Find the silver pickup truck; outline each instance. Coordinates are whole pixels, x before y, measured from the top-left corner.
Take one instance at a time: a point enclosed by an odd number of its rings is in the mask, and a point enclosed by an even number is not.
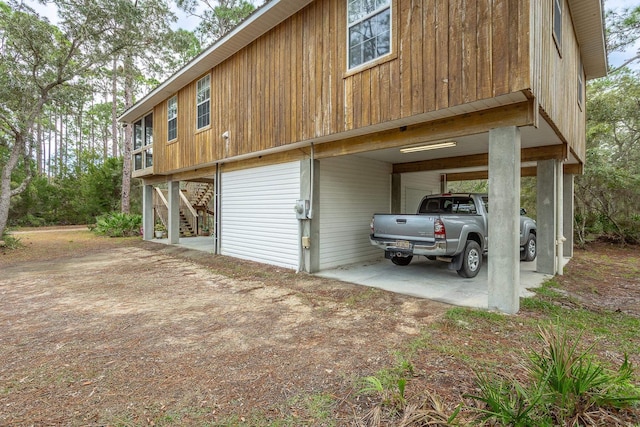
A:
[[[488,208],[488,199],[486,194],[443,194],[425,196],[419,205],[417,214],[375,214],[371,222],[370,243],[383,249],[387,258],[397,265],[409,265],[414,255],[424,255],[429,259],[449,262],[449,269],[455,269],[460,276],[467,278],[476,277],[482,265],[483,255],[487,250]],[[533,261],[536,256],[536,222],[520,213],[520,256],[522,261]]]

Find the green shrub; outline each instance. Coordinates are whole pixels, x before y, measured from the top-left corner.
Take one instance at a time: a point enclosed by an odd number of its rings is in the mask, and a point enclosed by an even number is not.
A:
[[[577,425],[595,425],[604,418],[617,409],[627,408],[640,402],[640,391],[633,383],[633,369],[626,356],[624,361],[617,371],[611,371],[596,361],[592,353],[593,347],[581,351],[578,346],[581,334],[573,341],[565,330],[550,328],[540,328],[539,336],[543,343],[542,351],[529,355],[528,371],[531,383],[529,386],[524,386],[516,380],[495,375],[491,376],[480,373],[476,373],[480,394],[465,396],[483,403],[482,407],[471,408],[483,422],[498,422],[503,425],[520,426]]]
[[[137,214],[128,214],[115,212],[104,216],[98,217],[95,228],[92,230],[98,234],[105,235],[111,237],[125,237],[136,236],[140,234],[140,230],[142,223],[142,216]]]

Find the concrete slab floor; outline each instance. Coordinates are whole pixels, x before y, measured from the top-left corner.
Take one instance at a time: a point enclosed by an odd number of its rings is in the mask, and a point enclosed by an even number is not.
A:
[[[459,306],[487,309],[488,305],[488,278],[486,256],[481,270],[475,278],[469,279],[462,278],[453,270],[449,270],[447,263],[429,260],[424,257],[415,257],[408,266],[397,266],[381,257],[375,260],[347,265],[319,272],[317,276],[339,280],[360,285],[367,286],[416,297],[429,299]],[[520,262],[520,297],[532,296],[530,289],[538,287],[553,276],[536,272],[536,262]],[[200,237],[179,238],[179,243],[174,246],[214,253],[214,237]],[[155,243],[168,244],[168,238],[150,240]]]
[[[481,270],[475,278],[468,279],[460,277],[455,270],[449,270],[447,262],[431,261],[423,257],[417,257],[407,266],[395,266],[391,261],[382,258],[374,261],[343,266],[330,270],[326,270],[316,274],[319,276],[364,285],[412,296],[429,299],[455,305],[476,308],[488,308],[488,278],[486,256]],[[528,290],[539,286],[552,276],[535,272],[536,262],[520,262],[521,279],[520,288],[520,297],[532,296],[532,292]]]

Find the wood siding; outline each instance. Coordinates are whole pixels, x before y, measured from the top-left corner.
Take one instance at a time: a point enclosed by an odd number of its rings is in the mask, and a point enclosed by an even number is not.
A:
[[[543,113],[551,123],[564,138],[573,152],[580,162],[585,162],[585,137],[586,116],[584,108],[585,101],[582,106],[578,105],[578,74],[580,70],[580,53],[576,38],[568,4],[564,1],[563,23],[561,55],[557,49],[552,35],[553,15],[553,0],[531,1],[532,30],[531,37],[531,69],[532,91],[538,102]]]
[[[529,2],[520,0],[393,0],[392,54],[370,67],[346,73],[346,0],[317,0],[270,31],[212,70],[211,127],[195,133],[195,81],[178,92],[178,139],[171,144],[166,141],[166,101],[154,108],[154,173],[164,174],[211,164],[226,158],[279,147],[298,142],[364,128],[392,120],[406,118],[530,88],[529,57]],[[226,142],[221,136],[227,130],[231,138]]]

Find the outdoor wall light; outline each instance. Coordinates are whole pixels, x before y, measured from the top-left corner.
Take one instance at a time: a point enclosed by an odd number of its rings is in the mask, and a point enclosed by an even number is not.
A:
[[[428,144],[424,145],[414,146],[402,148],[399,150],[403,153],[411,153],[415,152],[431,150],[443,148],[455,147],[458,143],[454,141],[447,141],[445,142],[441,142]]]

